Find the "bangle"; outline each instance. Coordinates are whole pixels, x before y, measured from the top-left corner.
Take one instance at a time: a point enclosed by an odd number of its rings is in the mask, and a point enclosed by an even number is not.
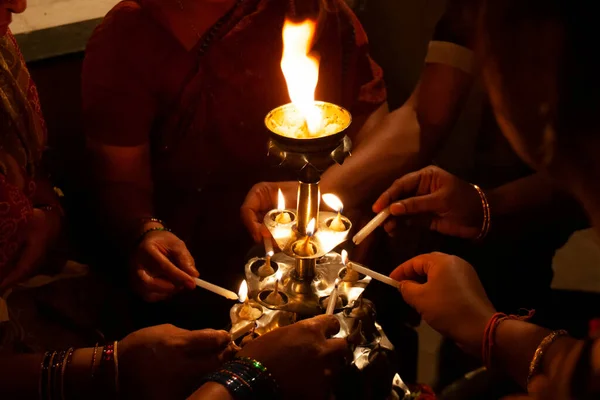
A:
[[[222,369],[215,373],[208,375],[202,382],[213,381],[222,384],[235,399],[276,399],[280,398],[278,386],[272,376],[260,362],[249,358],[238,358],[223,365]]]
[[[96,359],[96,355],[98,348],[98,343],[96,343],[93,351],[91,363],[91,377],[93,380],[95,373],[96,368],[95,365]]]
[[[475,240],[482,240],[486,237],[489,232],[491,223],[491,215],[489,203],[483,191],[478,185],[472,184],[474,188],[478,193],[480,197],[483,209],[483,221],[481,230],[479,234]]]
[[[62,363],[61,377],[60,382],[60,398],[61,400],[65,400],[64,382],[64,378],[67,366],[71,361],[74,350],[73,346],[67,350],[67,351]]]
[[[527,378],[527,387],[530,383],[535,376],[539,374],[542,367],[543,358],[547,350],[555,341],[561,337],[568,335],[568,332],[564,330],[558,330],[552,332],[545,337],[543,339],[540,343],[535,352],[532,360],[529,367],[529,372]]]
[[[38,388],[38,394],[40,400],[44,400],[47,398],[48,384],[48,376],[50,361],[54,353],[46,351],[44,354],[41,364],[40,376]]]
[[[136,242],[137,245],[139,245],[144,239],[146,235],[152,232],[157,231],[163,231],[170,232],[172,231],[168,228],[164,227],[153,227],[144,231],[138,238]]]
[[[115,379],[115,391],[118,399],[120,390],[119,383],[119,377],[118,356],[118,341],[114,341],[114,359]]]
[[[484,365],[488,370],[492,368],[492,362],[493,348],[495,344],[495,336],[496,330],[500,324],[502,322],[506,320],[515,320],[526,321],[533,317],[535,310],[530,310],[527,314],[522,316],[516,315],[509,315],[502,313],[495,313],[488,322],[484,331],[482,346],[482,360]]]

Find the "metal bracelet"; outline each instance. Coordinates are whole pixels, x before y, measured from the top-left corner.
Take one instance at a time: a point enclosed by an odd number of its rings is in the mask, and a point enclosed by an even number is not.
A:
[[[540,370],[542,366],[543,358],[547,350],[555,341],[561,337],[570,335],[566,330],[558,330],[552,332],[545,337],[543,339],[540,343],[535,352],[532,360],[529,367],[529,372],[527,378],[527,387],[533,378],[540,373]]]

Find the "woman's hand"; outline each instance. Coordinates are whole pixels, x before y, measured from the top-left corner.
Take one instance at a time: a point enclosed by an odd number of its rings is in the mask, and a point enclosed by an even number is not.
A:
[[[480,234],[484,216],[480,195],[472,185],[435,166],[430,166],[418,171],[410,173],[395,181],[390,188],[385,191],[373,205],[373,211],[377,213],[390,205],[391,214],[398,217],[415,216],[426,216],[431,218],[430,229],[448,235],[464,238],[474,239]],[[388,233],[392,233],[396,227],[397,219],[390,219],[384,226]]]
[[[495,312],[472,266],[460,258],[440,253],[432,253],[418,256],[402,264],[390,274],[392,278],[401,282],[400,291],[405,301],[417,310],[428,324],[443,335],[449,337],[471,354],[480,355],[484,330],[489,320]]]
[[[27,279],[34,275],[43,267],[46,260],[48,252],[56,243],[60,232],[61,220],[61,216],[57,209],[47,210],[34,208],[32,216],[28,224],[28,231],[27,238],[20,252],[20,256],[11,272],[0,283],[0,292],[7,288],[11,287],[18,283]]]
[[[145,300],[151,302],[162,301],[182,289],[193,290],[196,286],[194,280],[199,274],[195,267],[194,260],[183,241],[169,231],[152,231],[147,233],[135,251],[132,260],[132,281],[134,289]]]
[[[248,193],[240,210],[241,219],[256,243],[260,243],[263,239],[262,227],[264,215],[269,211],[277,207],[277,203],[278,189],[281,189],[287,204],[288,208],[295,208],[297,186],[298,182],[261,182],[253,186]],[[293,203],[294,207],[290,207]]]
[[[119,372],[121,390],[124,398],[163,399],[182,399],[187,397],[197,388],[202,377],[218,368],[223,362],[229,360],[233,355],[234,350],[230,345],[232,340],[228,332],[208,329],[197,331],[189,331],[170,325],[161,325],[140,330],[129,335],[119,342],[118,347]]]
[[[339,332],[340,327],[339,322],[335,316],[320,316],[294,324],[274,330],[248,343],[237,355],[252,358],[261,362],[271,373],[280,387],[284,398],[293,398],[304,399],[317,397],[328,398],[330,383],[333,374],[344,365],[344,357],[349,354],[346,339],[327,339]]]

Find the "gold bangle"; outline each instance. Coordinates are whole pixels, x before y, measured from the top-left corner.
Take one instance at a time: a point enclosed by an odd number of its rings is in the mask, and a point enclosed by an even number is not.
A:
[[[564,330],[558,330],[552,332],[545,337],[543,339],[540,343],[535,352],[532,360],[529,367],[529,372],[527,378],[527,387],[533,378],[540,373],[541,365],[542,367],[543,358],[548,348],[559,338],[563,336],[567,336],[568,332]]]
[[[119,398],[120,389],[119,384],[119,377],[118,356],[118,341],[114,341],[114,356],[115,376],[115,387],[117,398]]]
[[[96,343],[94,348],[91,363],[91,377],[92,379],[94,378],[96,367],[95,369],[96,358],[96,354],[98,349],[99,343]]]
[[[483,221],[481,230],[479,234],[476,238],[476,240],[482,240],[486,237],[489,232],[491,224],[491,213],[489,203],[483,191],[478,185],[472,184],[472,185],[479,195],[481,200],[483,212]]]

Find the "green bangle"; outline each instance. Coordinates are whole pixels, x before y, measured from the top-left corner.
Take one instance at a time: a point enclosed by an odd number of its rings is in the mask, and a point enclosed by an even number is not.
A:
[[[152,232],[157,231],[163,231],[170,232],[172,231],[168,228],[164,227],[153,227],[144,231],[138,238],[136,242],[136,245],[139,245],[144,239],[146,235]]]

